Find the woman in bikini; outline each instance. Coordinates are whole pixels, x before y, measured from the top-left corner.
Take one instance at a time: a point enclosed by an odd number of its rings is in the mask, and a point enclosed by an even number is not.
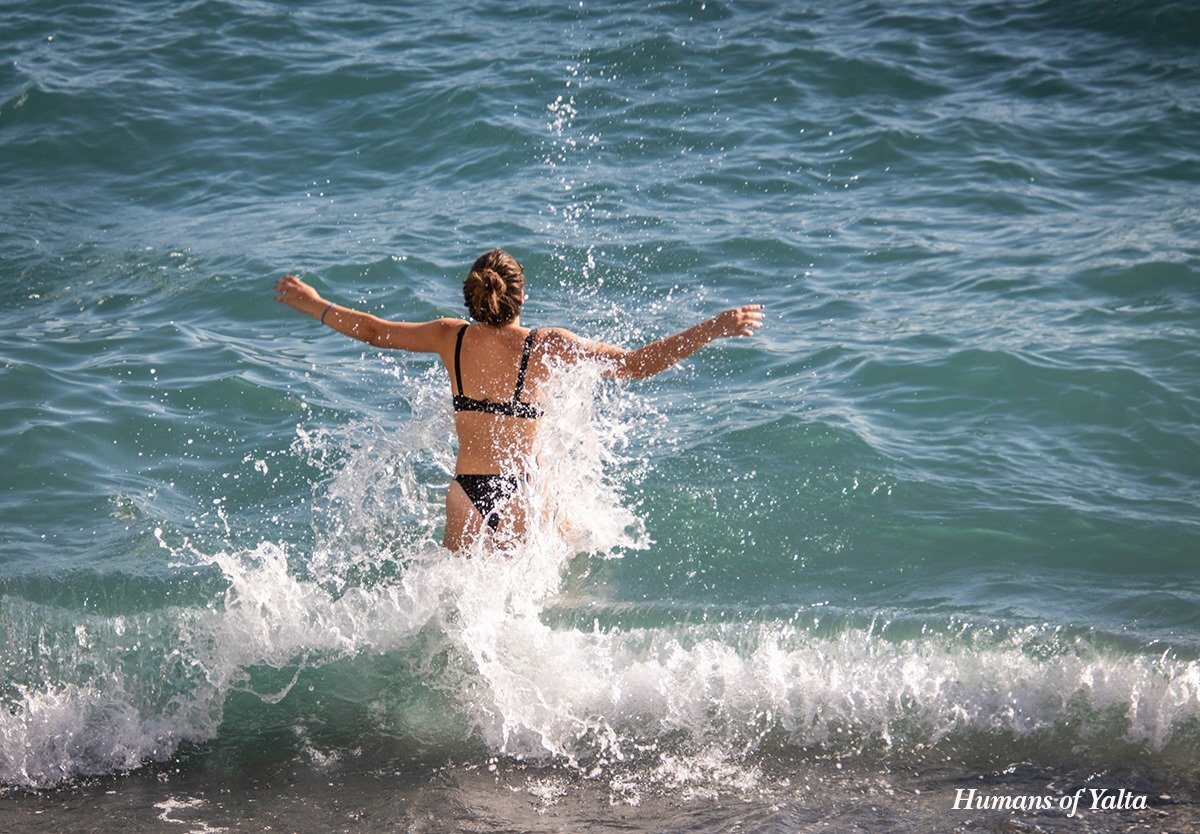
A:
[[[487,529],[519,536],[525,528],[524,509],[514,500],[543,410],[537,405],[539,388],[548,377],[550,363],[600,362],[611,377],[645,378],[665,370],[717,338],[751,334],[762,324],[762,305],[734,307],[687,329],[632,350],[583,339],[562,328],[525,329],[519,319],[525,297],[523,268],[510,254],[497,248],[476,259],[464,283],[464,299],[474,323],[452,317],[421,323],[391,321],[329,302],[295,275],[287,275],[276,282],[276,300],[313,317],[342,334],[378,347],[439,354],[450,376],[458,446],[456,473],[446,495],[445,547],[456,551],[468,546]]]

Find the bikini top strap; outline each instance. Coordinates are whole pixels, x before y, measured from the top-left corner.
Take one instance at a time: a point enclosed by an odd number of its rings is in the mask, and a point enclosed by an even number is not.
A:
[[[461,348],[465,332],[469,325],[465,323],[458,331],[454,356],[455,375],[457,387],[457,394],[463,395],[463,385],[461,375],[461,364],[460,360]]]
[[[513,399],[515,401],[519,399],[523,389],[529,359],[534,338],[536,333],[536,329],[531,329],[526,337],[519,366],[517,379]]]

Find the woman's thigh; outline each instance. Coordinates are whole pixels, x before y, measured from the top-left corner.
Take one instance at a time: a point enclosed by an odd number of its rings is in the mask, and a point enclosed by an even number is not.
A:
[[[452,481],[448,489],[446,499],[446,522],[444,546],[453,551],[461,550],[471,545],[477,537],[489,531],[484,525],[483,517],[457,481]],[[522,494],[519,490],[516,495],[501,503],[498,509],[499,520],[495,532],[501,543],[523,536],[526,530],[527,510]]]
[[[452,480],[446,494],[446,524],[443,546],[453,551],[458,551],[468,546],[479,534],[482,527],[482,518],[458,482]]]

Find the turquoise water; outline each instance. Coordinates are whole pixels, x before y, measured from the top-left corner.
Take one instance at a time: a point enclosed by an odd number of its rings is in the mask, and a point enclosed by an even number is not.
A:
[[[114,774],[133,772],[101,815],[137,821],[137,802],[234,826],[257,819],[252,806],[186,805],[249,774],[264,774],[258,799],[299,783],[377,807],[379,773],[410,824],[450,793],[457,817],[527,830],[569,822],[600,794],[642,826],[673,831],[691,807],[714,830],[730,821],[704,797],[741,796],[749,818],[803,830],[810,812],[868,830],[927,830],[966,780],[1055,780],[1189,795],[1200,715],[1200,155],[1200,15],[1190,3],[486,3],[473,6],[200,2],[9,3],[0,34],[0,699],[0,775],[14,823],[36,831],[30,787],[105,793]],[[563,381],[547,442],[544,485],[576,523],[572,536],[540,538],[514,560],[457,560],[439,551],[442,494],[453,459],[447,380],[426,358],[367,350],[272,302],[273,279],[295,270],[336,301],[407,321],[462,314],[459,285],[471,260],[495,244],[515,252],[530,276],[525,319],[633,347],[737,303],[764,302],[769,317],[759,336],[715,345],[653,381],[615,385],[587,371]],[[884,799],[881,818],[859,821],[860,793],[904,771],[927,799]],[[519,818],[489,801],[488,768],[542,814]],[[807,780],[826,785],[826,801],[791,792]]]

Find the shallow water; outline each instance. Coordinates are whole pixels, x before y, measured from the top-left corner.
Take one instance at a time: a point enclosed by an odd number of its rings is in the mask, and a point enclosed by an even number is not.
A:
[[[273,3],[11,3],[0,36],[0,438],[0,812],[14,831],[192,827],[389,830],[558,830],[605,824],[613,830],[984,830],[1193,828],[1200,687],[1200,447],[1200,219],[1195,208],[1200,171],[1200,17],[1188,3],[841,4],[835,8],[711,2],[482,4],[469,9],[344,2],[301,11]],[[273,279],[297,270],[333,300],[409,321],[462,313],[458,285],[473,257],[494,244],[513,250],[530,275],[527,324],[561,326],[630,347],[740,302],[766,303],[768,323],[756,338],[719,343],[655,380],[613,386],[590,368],[558,382],[535,487],[555,520],[513,558],[457,560],[440,551],[441,498],[454,458],[445,374],[424,358],[366,350],[271,302]],[[951,811],[956,789],[982,783],[1002,795],[1065,795],[1087,785],[1134,791],[1152,807],[1076,817]]]

